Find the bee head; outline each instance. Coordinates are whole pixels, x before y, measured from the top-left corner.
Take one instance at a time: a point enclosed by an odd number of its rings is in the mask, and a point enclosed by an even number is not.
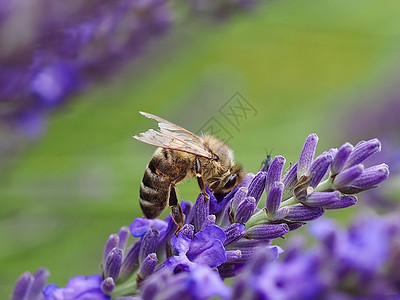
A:
[[[220,178],[214,178],[214,179],[213,183],[209,186],[210,190],[213,192],[217,199],[221,199],[222,198],[233,189],[240,184],[243,180],[245,175],[244,171],[240,165],[233,165],[229,172],[222,177]]]

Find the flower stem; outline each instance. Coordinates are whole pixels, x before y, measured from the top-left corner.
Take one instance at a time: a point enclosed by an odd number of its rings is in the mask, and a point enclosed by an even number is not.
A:
[[[293,205],[299,203],[295,197],[294,196],[290,197],[290,198],[286,200],[281,203],[280,208],[285,207],[291,205]]]
[[[137,284],[136,280],[132,280],[132,279],[121,285],[117,285],[113,292],[111,293],[112,299],[115,299],[116,297],[132,295],[136,293],[137,289]]]
[[[266,212],[264,207],[264,209],[261,210],[253,215],[245,224],[245,225],[247,229],[256,225],[263,224],[261,223],[265,223],[268,221]]]

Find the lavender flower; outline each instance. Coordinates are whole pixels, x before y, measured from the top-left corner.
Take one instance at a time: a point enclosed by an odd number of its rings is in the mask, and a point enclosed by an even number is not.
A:
[[[170,215],[163,220],[137,218],[128,227],[122,227],[117,234],[111,234],[104,247],[102,263],[102,274],[88,277],[78,276],[73,278],[64,289],[51,284],[44,289],[44,295],[49,299],[60,299],[69,295],[71,300],[78,300],[77,295],[87,293],[91,299],[106,299],[127,296],[131,299],[205,299],[212,297],[239,299],[259,298],[264,299],[313,299],[320,296],[327,287],[326,279],[319,277],[319,269],[322,263],[320,252],[298,256],[299,250],[289,249],[285,260],[275,263],[283,249],[271,244],[272,240],[300,227],[307,222],[321,217],[326,209],[339,209],[354,205],[358,199],[351,194],[374,187],[388,176],[388,168],[384,164],[364,168],[362,162],[381,148],[378,140],[364,142],[355,147],[345,143],[339,150],[332,149],[314,158],[318,137],[314,134],[308,137],[298,161],[283,175],[285,157],[276,156],[268,166],[255,175],[250,173],[236,189],[218,199],[207,189],[209,201],[200,193],[194,205],[182,200],[182,210],[185,215],[184,226],[176,233],[176,225]],[[371,275],[385,263],[382,259],[367,263],[365,256],[352,257],[346,249],[352,249],[352,254],[361,250],[349,239],[338,237],[327,226],[319,225],[325,229],[322,239],[329,247],[331,254],[343,260],[339,272],[356,269]],[[15,290],[23,296],[31,283],[29,274],[23,276]],[[237,276],[242,273],[247,277],[240,277],[232,289],[224,285],[222,279]],[[372,247],[364,234],[354,230],[355,237],[361,246]],[[371,248],[371,255],[387,257],[390,253],[383,248]],[[383,240],[380,227],[373,227],[371,235],[387,244],[388,240]],[[128,229],[135,240],[128,248]],[[265,207],[257,209],[257,203],[265,203]]]
[[[43,291],[44,296],[49,300],[60,300],[69,299],[73,300],[81,298],[91,299],[96,300],[110,300],[111,298],[103,293],[101,289],[102,279],[99,274],[95,274],[87,277],[83,276],[76,276],[70,279],[68,283],[65,288],[59,288],[57,285],[53,284],[48,285]]]
[[[44,128],[43,124],[46,113],[61,105],[74,93],[114,72],[128,60],[140,55],[150,41],[166,31],[172,23],[173,17],[167,1],[151,0],[147,1],[120,0],[111,2],[93,1],[89,4],[82,2],[77,3],[34,0],[22,3],[15,0],[9,0],[7,5],[2,5],[0,39],[3,46],[0,52],[0,102],[4,109],[0,118],[6,124],[12,127],[22,129],[25,133],[39,135]]]
[[[48,270],[44,268],[40,268],[32,275],[29,271],[22,274],[15,285],[14,289],[11,295],[10,300],[27,300],[25,299],[34,300],[38,300],[42,299],[41,297],[42,291],[46,284],[48,278],[50,274]]]

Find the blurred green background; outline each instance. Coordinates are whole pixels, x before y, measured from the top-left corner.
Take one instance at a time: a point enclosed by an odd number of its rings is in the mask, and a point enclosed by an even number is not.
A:
[[[0,183],[0,299],[7,298],[18,276],[26,270],[33,271],[44,265],[51,270],[50,281],[63,287],[70,277],[78,274],[89,275],[98,272],[104,244],[109,235],[141,215],[138,203],[138,191],[143,172],[155,148],[136,141],[131,136],[155,127],[156,123],[139,115],[138,111],[151,112],[195,132],[212,116],[221,121],[233,136],[229,144],[234,149],[237,161],[243,164],[247,171],[256,172],[267,153],[284,155],[288,161],[296,161],[303,143],[309,133],[315,132],[321,137],[317,153],[340,145],[346,141],[346,130],[340,121],[345,117],[351,117],[361,107],[368,105],[369,94],[384,93],[397,76],[400,45],[400,1],[293,1],[260,2],[253,12],[237,15],[224,21],[206,20],[184,20],[162,39],[153,43],[147,53],[127,67],[115,77],[75,97],[74,101],[50,116],[48,132],[38,141],[15,158]],[[238,91],[257,111],[257,115],[244,121],[237,130],[224,120],[218,111]],[[180,198],[194,201],[199,191],[194,180],[179,185]],[[356,207],[338,212],[328,212],[329,216],[346,219],[356,211]],[[354,137],[353,143],[371,136]]]

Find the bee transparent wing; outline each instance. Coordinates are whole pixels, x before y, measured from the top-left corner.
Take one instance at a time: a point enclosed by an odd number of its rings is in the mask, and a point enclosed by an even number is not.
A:
[[[140,141],[159,147],[171,149],[185,152],[211,159],[213,155],[208,151],[203,148],[201,138],[187,130],[181,127],[161,118],[151,114],[140,112],[143,115],[147,117],[158,121],[159,131],[152,129],[140,134],[139,136],[134,136],[134,138]]]

